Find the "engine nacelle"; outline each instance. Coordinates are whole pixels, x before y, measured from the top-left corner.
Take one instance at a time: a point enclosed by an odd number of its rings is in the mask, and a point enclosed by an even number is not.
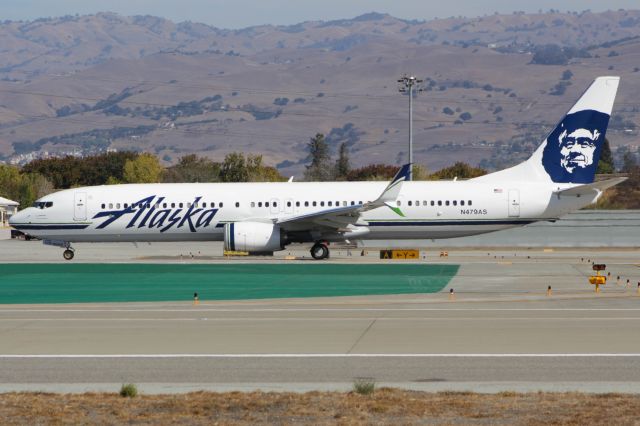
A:
[[[284,249],[283,244],[282,232],[280,227],[269,223],[253,222],[236,222],[225,224],[224,231],[224,249],[230,251],[265,252],[269,252],[278,251]]]

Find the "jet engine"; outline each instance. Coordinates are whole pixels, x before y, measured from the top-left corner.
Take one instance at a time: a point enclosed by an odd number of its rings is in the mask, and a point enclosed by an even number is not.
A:
[[[284,240],[281,228],[270,223],[254,222],[236,222],[225,224],[224,231],[224,249],[230,251],[265,252],[269,252],[278,251],[284,249],[283,240]]]

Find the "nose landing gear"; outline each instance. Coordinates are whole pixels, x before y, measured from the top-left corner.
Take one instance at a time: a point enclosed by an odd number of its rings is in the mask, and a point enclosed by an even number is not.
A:
[[[327,243],[323,242],[316,242],[312,247],[310,251],[312,257],[316,260],[320,260],[325,259],[329,257],[329,249]]]

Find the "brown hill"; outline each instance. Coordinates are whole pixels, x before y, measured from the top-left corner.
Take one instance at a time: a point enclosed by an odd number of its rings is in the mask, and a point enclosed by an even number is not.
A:
[[[414,23],[375,13],[347,20],[303,23],[291,26],[263,26],[237,30],[223,30],[196,23],[177,23],[150,16],[124,17],[108,13],[21,22],[6,22],[0,25],[3,53],[0,57],[0,155],[9,161],[20,162],[51,153],[86,153],[110,149],[148,150],[171,162],[190,152],[218,158],[231,151],[262,153],[269,164],[277,164],[286,173],[300,173],[306,155],[305,143],[316,131],[327,134],[332,147],[347,141],[354,165],[376,162],[397,163],[406,160],[407,98],[397,93],[396,79],[407,71],[424,78],[427,90],[415,99],[415,159],[433,170],[460,159],[496,168],[525,157],[596,75],[619,74],[624,78],[608,136],[615,150],[636,149],[637,93],[639,88],[640,10],[599,13],[565,14],[557,13],[494,15],[471,19],[453,18]],[[551,43],[559,44],[560,60],[541,47]],[[547,61],[558,65],[534,64]]]

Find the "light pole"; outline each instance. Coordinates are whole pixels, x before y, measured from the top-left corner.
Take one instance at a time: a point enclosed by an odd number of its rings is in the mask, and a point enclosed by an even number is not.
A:
[[[414,91],[419,92],[423,90],[422,87],[423,80],[413,76],[403,75],[398,81],[399,88],[397,89],[402,93],[409,93],[409,163],[412,164],[409,173],[409,180],[412,180],[413,158],[413,97]]]

